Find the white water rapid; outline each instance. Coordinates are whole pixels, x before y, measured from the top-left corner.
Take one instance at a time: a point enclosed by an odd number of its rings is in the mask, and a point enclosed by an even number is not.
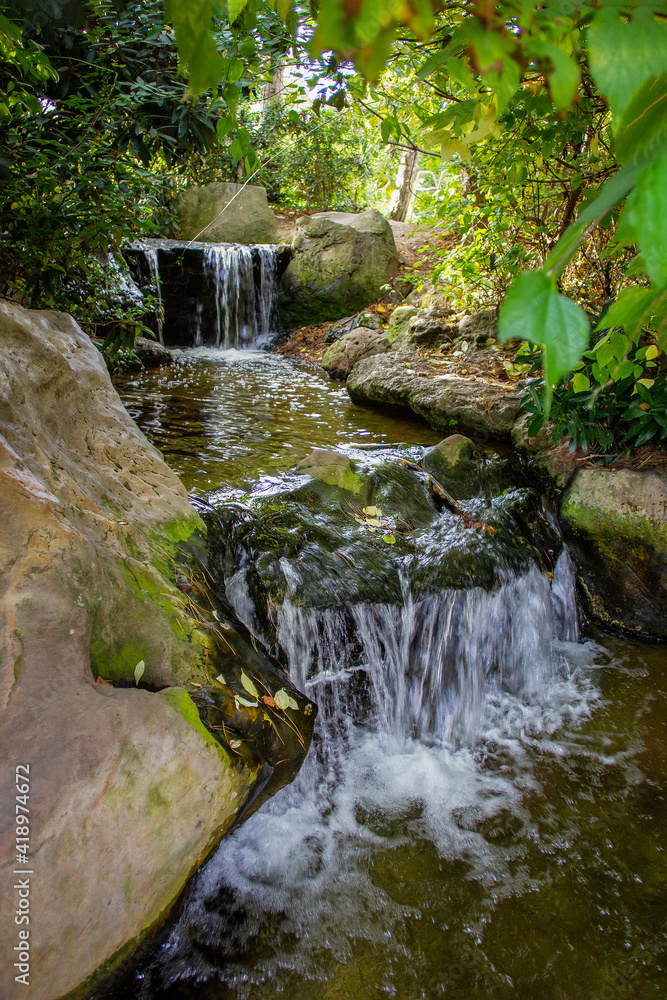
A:
[[[289,600],[279,609],[278,634],[295,682],[320,704],[315,743],[298,778],[223,843],[194,881],[180,919],[162,947],[145,996],[154,996],[158,982],[224,980],[241,999],[281,994],[293,976],[329,981],[353,959],[358,947],[396,952],[397,962],[409,961],[410,950],[400,944],[400,925],[419,913],[397,893],[380,889],[371,869],[384,850],[411,852],[419,842],[432,845],[443,864],[463,865],[494,902],[532,889],[521,865],[477,828],[512,817],[518,844],[534,835],[522,800],[538,786],[526,759],[529,747],[557,753],[552,734],[588,718],[598,693],[579,673],[595,654],[593,644],[579,645],[572,565],[564,549],[551,582],[536,568],[513,578],[496,591],[451,591],[417,602],[406,591],[402,607],[364,605],[334,609],[306,609]],[[246,618],[248,596],[237,579],[228,592]],[[253,965],[250,971],[242,957],[248,940],[255,940]],[[363,982],[344,996],[365,996]]]

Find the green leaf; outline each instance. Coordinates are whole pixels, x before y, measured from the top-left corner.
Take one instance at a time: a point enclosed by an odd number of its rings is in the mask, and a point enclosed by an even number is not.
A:
[[[519,275],[511,287],[501,307],[498,328],[501,343],[513,338],[522,339],[541,346],[546,387],[545,400],[545,413],[550,411],[553,386],[577,365],[588,345],[590,328],[586,313],[575,303],[559,294],[544,271],[529,271]]]
[[[238,18],[248,3],[248,0],[228,0],[228,12],[230,24],[233,24]]]
[[[259,697],[259,693],[255,685],[251,679],[242,670],[241,675],[241,683],[244,688],[253,698],[258,699]]]
[[[573,376],[572,385],[573,391],[576,393],[584,392],[590,390],[590,382],[587,376],[582,373],[578,373]]]
[[[667,73],[663,73],[659,78],[649,79],[637,93],[623,115],[619,125],[618,136],[615,145],[615,154],[620,163],[624,163],[644,146],[649,139],[667,129]]]
[[[494,93],[497,118],[501,115],[519,86],[520,80],[520,70],[518,65],[510,59],[505,59],[502,72],[492,72],[487,75],[486,81]]]
[[[647,289],[636,286],[629,286],[622,291],[616,300],[602,317],[596,328],[596,332],[622,326],[630,334],[634,334],[646,324],[652,313],[651,307],[658,296],[654,289]]]
[[[639,249],[645,261],[648,274],[657,285],[661,286],[667,283],[667,149],[659,158],[644,168],[638,176],[635,189],[629,197],[626,211],[630,223],[637,235]]]
[[[382,540],[386,543],[391,545],[396,544],[396,537],[392,534],[389,533],[382,536]]]
[[[289,694],[283,689],[281,689],[273,695],[273,697],[277,707],[281,710],[286,710],[289,706],[291,700]]]
[[[635,10],[631,21],[622,16],[617,9],[603,8],[596,12],[594,20],[588,31],[589,62],[592,75],[599,89],[607,99],[613,114],[615,127],[619,127],[621,116],[647,79],[658,77],[663,73],[667,64],[667,23],[655,19],[650,8]]]
[[[230,116],[225,116],[227,117],[218,119],[216,126],[216,131],[219,138],[220,139],[224,138],[234,127],[234,119]]]
[[[458,58],[450,58],[447,63],[447,71],[451,79],[458,83],[472,93],[476,93],[478,88],[475,80],[467,63]]]
[[[284,24],[286,24],[292,8],[292,0],[277,0],[276,7],[277,12]]]
[[[139,685],[138,684],[142,677],[145,671],[145,660],[140,660],[136,665],[134,669],[134,674],[135,684]]]
[[[196,96],[218,85],[222,78],[224,70],[224,61],[218,52],[211,33],[212,0],[165,0],[165,15],[174,26],[176,42],[181,67],[187,67],[189,75],[189,91],[191,95]]]
[[[245,63],[240,59],[236,57],[231,59],[228,65],[227,70],[226,77],[229,83],[234,83],[242,77],[245,70]]]
[[[554,69],[548,75],[549,88],[553,102],[558,109],[568,108],[573,101],[580,79],[579,67],[566,52],[550,42],[538,41],[531,46],[534,52],[549,59]]]

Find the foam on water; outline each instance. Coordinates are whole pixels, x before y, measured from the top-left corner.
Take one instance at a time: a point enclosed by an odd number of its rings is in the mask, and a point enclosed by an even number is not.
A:
[[[362,940],[409,961],[409,950],[395,929],[417,911],[415,904],[398,900],[373,878],[372,865],[385,853],[428,842],[444,862],[461,864],[494,904],[504,898],[536,888],[520,863],[525,844],[536,838],[526,796],[540,791],[533,763],[535,755],[563,754],[599,697],[586,669],[599,650],[592,644],[576,644],[577,629],[571,565],[566,553],[557,567],[552,587],[536,569],[509,581],[498,591],[449,592],[417,603],[406,592],[403,607],[361,606],[344,609],[303,609],[288,601],[279,612],[279,640],[288,655],[292,676],[321,704],[315,745],[299,777],[223,843],[194,881],[181,917],[158,956],[152,983],[213,976],[232,984],[238,997],[256,996],[250,984],[270,981],[277,992],[286,987],[285,975],[325,980]],[[510,816],[514,825],[511,847],[485,835],[484,824]],[[227,590],[249,616],[247,593],[238,577]],[[250,939],[255,941],[252,964],[242,960]]]

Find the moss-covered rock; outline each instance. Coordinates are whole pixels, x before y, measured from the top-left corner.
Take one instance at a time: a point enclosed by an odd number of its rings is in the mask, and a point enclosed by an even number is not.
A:
[[[398,271],[398,257],[391,228],[387,220],[377,211],[371,210],[361,214],[327,213],[298,219],[292,244],[293,256],[281,279],[278,305],[279,323],[288,328],[335,320],[358,312],[379,298],[383,285]]]
[[[577,473],[563,500],[561,516],[577,564],[579,580],[589,614],[601,624],[639,634],[667,638],[667,477],[659,472],[599,469],[583,469]]]
[[[451,588],[496,587],[507,572],[524,570],[534,561],[548,571],[554,564],[562,544],[539,495],[515,477],[503,474],[498,456],[477,455],[465,483],[461,484],[456,471],[434,478],[422,464],[422,450],[414,447],[388,457],[380,455],[349,460],[341,454],[339,467],[355,477],[358,489],[354,493],[342,482],[325,481],[320,462],[311,457],[296,470],[309,476],[306,481],[288,475],[270,491],[218,506],[217,511],[223,527],[218,538],[219,574],[227,580],[241,572],[251,597],[257,630],[268,642],[275,641],[276,609],[286,600],[305,607],[349,606],[366,602],[376,605],[403,603],[406,585],[416,600]],[[453,497],[459,512],[453,512],[443,491]]]

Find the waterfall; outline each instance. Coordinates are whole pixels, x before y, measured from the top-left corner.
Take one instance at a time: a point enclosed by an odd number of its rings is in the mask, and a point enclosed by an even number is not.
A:
[[[296,686],[308,691],[320,705],[320,728],[340,731],[350,713],[358,718],[360,712],[382,732],[438,743],[471,743],[478,733],[485,701],[492,688],[531,697],[552,677],[559,660],[553,649],[560,638],[574,642],[578,637],[573,568],[566,549],[558,560],[551,587],[547,576],[534,567],[524,574],[508,579],[498,590],[450,590],[415,602],[406,586],[402,605],[362,604],[329,608],[304,608],[287,599],[278,612],[278,642],[286,654]]]
[[[270,333],[273,319],[276,268],[275,247],[259,246],[255,248],[258,256],[257,279],[251,248],[239,246],[212,246],[204,251],[204,266],[214,290],[216,322],[214,347],[243,348],[258,343]]]
[[[456,921],[459,906],[478,917],[480,892],[498,900],[537,888],[526,876],[523,860],[538,837],[526,805],[526,795],[541,787],[532,765],[532,748],[542,766],[551,751],[560,760],[569,743],[553,740],[559,726],[588,718],[596,693],[584,683],[577,687],[578,666],[591,660],[590,648],[562,644],[558,636],[577,637],[573,567],[564,549],[551,580],[536,567],[508,578],[498,590],[451,590],[415,601],[406,583],[402,604],[306,608],[295,603],[299,582],[294,575],[291,596],[279,609],[278,636],[295,682],[315,697],[319,704],[315,744],[294,784],[285,788],[245,825],[225,840],[192,885],[180,917],[143,981],[142,1000],[159,997],[170,984],[215,981],[242,998],[292,995],[296,975],[320,988],[343,969],[340,995],[371,996],[385,969],[417,968],[415,990],[387,989],[387,996],[444,996],[445,989],[422,990],[421,957],[407,935],[425,909],[426,940],[432,941],[434,893],[443,891],[438,919]],[[238,575],[227,592],[252,618],[248,592]],[[370,970],[367,980],[353,980],[346,970],[357,969],[364,946]],[[417,904],[407,890],[420,879],[423,864],[425,888]],[[431,845],[439,858],[446,876],[438,873],[431,858]],[[466,901],[465,885],[474,885],[474,905]],[[497,832],[511,829],[509,845]],[[478,996],[467,988],[451,996]],[[376,951],[383,966],[372,965]],[[455,892],[443,892],[450,879]]]
[[[160,344],[164,345],[163,329],[164,323],[164,309],[159,269],[158,252],[156,248],[147,248],[144,252],[149,271],[151,282],[151,289],[156,296],[157,300],[156,318],[158,333],[158,337]]]
[[[127,255],[133,266],[133,270],[144,291],[150,292],[156,297],[155,321],[160,342],[169,346],[238,349],[257,347],[268,340],[276,328],[276,295],[279,265],[280,248],[274,245],[256,245],[250,246],[178,242],[174,239],[145,240],[128,248]]]

